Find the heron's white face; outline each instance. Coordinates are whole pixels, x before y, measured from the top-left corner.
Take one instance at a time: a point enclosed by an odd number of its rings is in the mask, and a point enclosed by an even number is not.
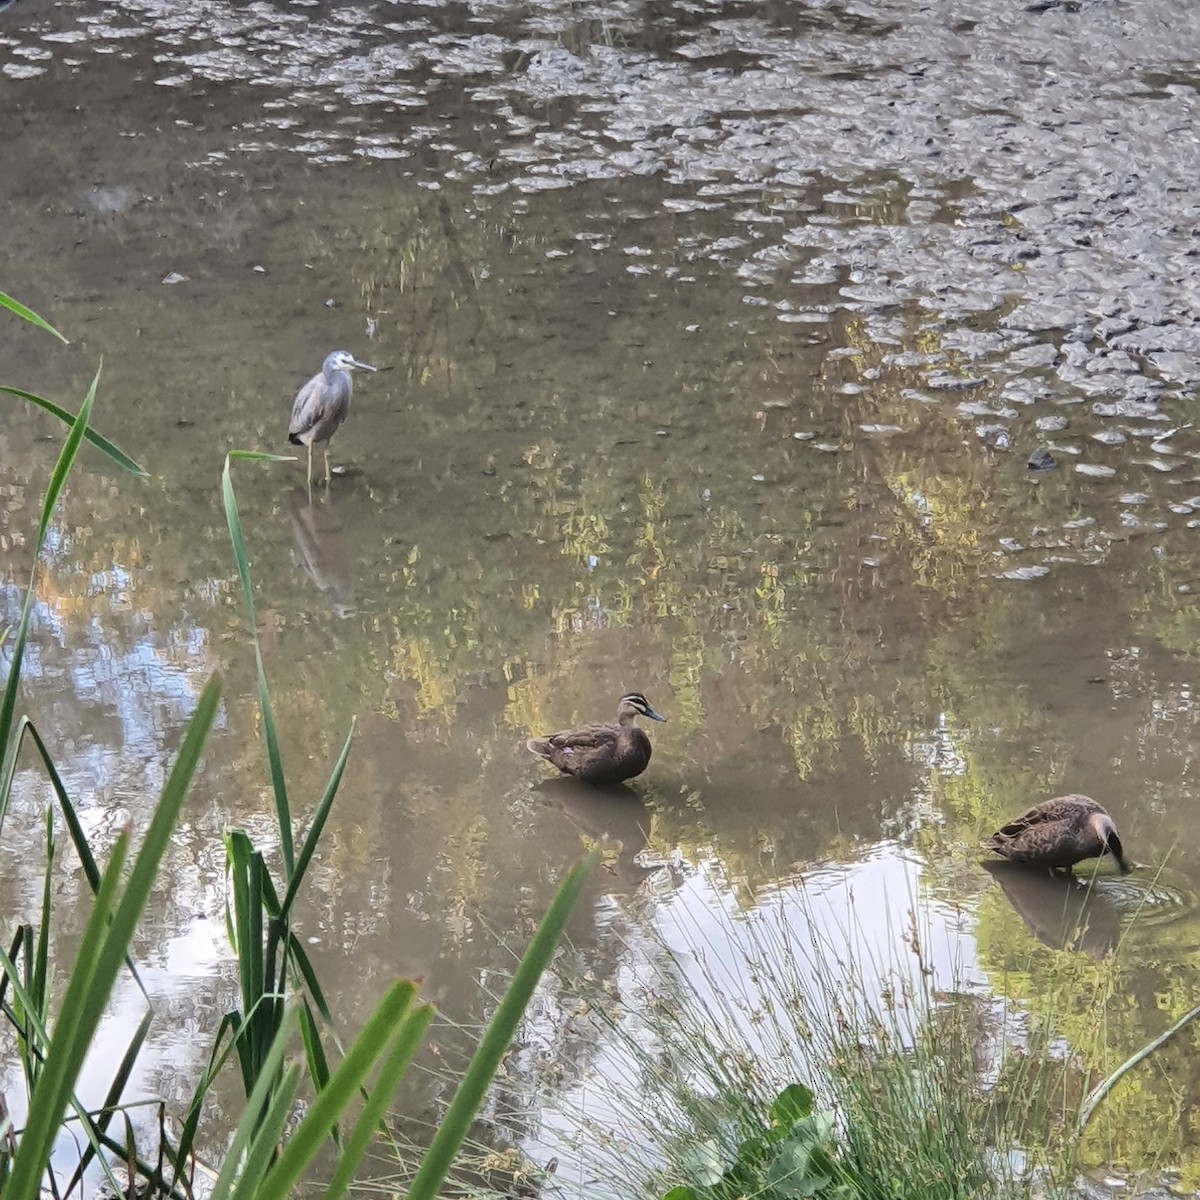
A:
[[[327,358],[324,365],[324,370],[333,372],[344,371],[349,372],[355,369],[361,369],[372,372],[376,372],[377,368],[357,360],[348,352],[343,350],[334,350]]]

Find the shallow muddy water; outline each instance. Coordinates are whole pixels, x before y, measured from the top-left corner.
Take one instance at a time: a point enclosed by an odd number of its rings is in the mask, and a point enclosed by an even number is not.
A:
[[[2,287],[63,328],[72,346],[0,321],[0,380],[75,405],[103,361],[94,424],[147,467],[149,479],[116,478],[90,457],[72,483],[41,579],[26,698],[102,846],[126,818],[143,825],[200,689],[214,670],[226,681],[222,717],[139,951],[164,1012],[142,1082],[181,1101],[234,994],[223,924],[223,829],[236,825],[269,842],[272,820],[250,650],[218,492],[224,454],[232,448],[283,450],[291,396],[334,346],[389,370],[357,379],[352,415],[332,445],[344,473],[308,499],[302,463],[238,464],[235,475],[294,804],[309,810],[355,718],[355,747],[301,918],[318,968],[351,1027],[395,975],[418,975],[451,1019],[470,1027],[487,1010],[489,986],[586,843],[611,851],[571,931],[577,952],[619,977],[612,921],[701,911],[714,892],[687,884],[715,863],[732,905],[813,873],[899,881],[896,912],[918,898],[968,943],[966,986],[1035,1007],[1064,953],[1093,955],[1113,996],[1108,1045],[1081,1072],[1109,1070],[1192,1006],[1200,989],[1195,773],[1200,507],[1197,79],[1200,11],[1155,0],[1015,4],[806,3],[102,4],[20,1],[0,12],[0,202],[7,217]],[[1031,802],[1072,790],[1108,805],[1140,870],[1100,881],[1084,937],[1061,927],[1074,895],[1029,888],[981,869],[979,839]],[[551,786],[522,745],[528,734],[608,716],[632,687],[668,716],[634,798],[602,799]],[[1197,1060],[1178,1046],[1090,1153],[1121,1167],[1200,1163],[1189,1111]],[[62,430],[12,402],[0,438],[5,621],[18,612],[41,491]],[[5,830],[0,887],[10,916],[37,910],[45,782],[30,766]]]

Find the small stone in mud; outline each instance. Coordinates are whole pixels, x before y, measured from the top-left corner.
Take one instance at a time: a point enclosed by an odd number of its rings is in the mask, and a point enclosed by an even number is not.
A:
[[[1069,423],[1067,418],[1059,415],[1051,415],[1038,418],[1035,424],[1037,429],[1044,433],[1050,433],[1059,432],[1065,429]]]
[[[945,391],[963,391],[987,386],[991,381],[989,377],[959,377],[946,372],[939,372],[930,375],[926,381],[927,386],[934,390]]]
[[[1017,568],[1000,573],[998,578],[1022,581],[1027,581],[1042,578],[1049,574],[1049,567],[1042,565],[1031,565]]]
[[[1039,471],[1050,470],[1057,466],[1057,461],[1048,448],[1043,446],[1035,450],[1029,457],[1027,465],[1030,470]]]

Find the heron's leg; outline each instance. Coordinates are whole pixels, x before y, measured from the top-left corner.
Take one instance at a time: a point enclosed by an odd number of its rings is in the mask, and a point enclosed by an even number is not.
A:
[[[307,444],[307,481],[309,502],[311,503],[312,467],[312,444],[311,441]]]
[[[331,481],[331,468],[328,447],[328,442],[324,450],[325,472],[325,483],[327,490]]]

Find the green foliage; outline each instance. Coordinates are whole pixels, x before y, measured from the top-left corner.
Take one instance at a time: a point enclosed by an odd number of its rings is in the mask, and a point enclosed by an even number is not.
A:
[[[7,294],[0,292],[0,308],[9,310],[24,320],[57,337],[66,345],[67,340],[65,336],[32,310]]]
[[[814,1093],[804,1085],[792,1084],[784,1089],[771,1105],[767,1122],[760,1133],[741,1142],[733,1165],[721,1170],[719,1148],[710,1140],[692,1147],[687,1161],[695,1173],[691,1184],[670,1188],[662,1200],[733,1200],[750,1195],[765,1200],[848,1200],[856,1194],[838,1164],[834,1142],[835,1120],[831,1113],[814,1111]]]

